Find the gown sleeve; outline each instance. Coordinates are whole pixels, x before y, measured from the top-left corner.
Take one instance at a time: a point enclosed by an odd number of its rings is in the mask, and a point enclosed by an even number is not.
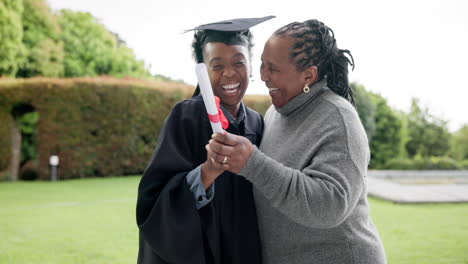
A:
[[[194,150],[197,145],[196,138],[201,138],[200,129],[196,124],[198,113],[197,108],[189,107],[190,105],[180,103],[175,106],[166,120],[161,132],[156,149],[147,168],[144,173],[138,189],[137,212],[137,222],[140,232],[140,242],[139,263],[151,263],[144,259],[161,259],[166,262],[155,262],[158,263],[205,263],[204,254],[203,237],[200,218],[193,195],[186,180],[187,174],[199,165],[200,161],[194,158],[200,156]]]
[[[199,209],[211,202],[214,196],[215,183],[213,182],[206,191],[202,182],[201,177],[201,165],[200,165],[188,173],[186,177],[187,182],[195,200],[197,209]]]

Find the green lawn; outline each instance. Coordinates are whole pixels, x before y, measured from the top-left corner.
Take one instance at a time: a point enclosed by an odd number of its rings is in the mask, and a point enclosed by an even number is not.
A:
[[[91,264],[102,264],[135,263],[137,252],[137,230],[134,216],[136,200],[136,193],[139,177],[103,178],[60,182],[0,183],[0,264],[72,264],[76,263]],[[424,205],[398,205],[371,199],[371,207],[373,218],[381,234],[390,264],[397,263],[417,264],[422,263],[457,263],[468,264],[468,204]]]

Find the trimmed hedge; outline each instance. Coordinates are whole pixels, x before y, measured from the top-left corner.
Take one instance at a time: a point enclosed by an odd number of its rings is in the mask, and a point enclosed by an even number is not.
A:
[[[38,112],[39,118],[37,124],[36,149],[38,160],[28,161],[21,170],[32,178],[36,175],[45,180],[49,178],[49,167],[48,163],[50,155],[60,155],[59,179],[120,175],[129,175],[142,173],[157,143],[159,132],[167,115],[175,103],[191,96],[195,87],[178,82],[166,81],[147,81],[101,77],[97,78],[50,79],[46,78],[18,79],[0,79],[0,180],[7,180],[7,170],[10,166],[11,152],[11,131],[15,123],[13,112],[16,106],[24,105]],[[456,161],[447,157],[430,157],[432,158],[398,159],[388,161],[383,169],[419,170],[434,169],[468,169],[468,161]],[[244,99],[245,104],[263,115],[272,103],[269,95],[247,95]]]
[[[40,179],[49,179],[49,155],[58,155],[60,159],[58,178],[63,179],[103,176],[139,174],[143,172],[156,145],[159,132],[166,117],[175,103],[191,96],[195,87],[177,82],[163,81],[143,81],[102,77],[93,78],[52,79],[48,78],[16,79],[0,79],[0,180],[7,180],[7,170],[10,164],[11,154],[11,130],[14,123],[13,109],[20,104],[32,107],[39,115],[37,126],[36,149],[38,161],[30,161],[23,166],[21,172],[27,171],[30,178],[36,172]],[[247,95],[244,100],[245,104],[263,114],[271,104],[269,96]]]
[[[5,106],[3,101],[2,103],[2,97],[0,94],[0,172],[7,169],[10,166],[11,150],[10,146],[11,144],[10,132],[12,128],[12,116],[5,110]],[[7,175],[0,175],[0,181]],[[1,89],[0,92],[1,95]]]
[[[244,103],[251,108],[258,112],[264,116],[266,112],[271,105],[271,99],[269,95],[246,95],[243,100]]]
[[[0,171],[5,171],[9,166],[11,155],[10,131],[14,121],[12,110],[19,104],[32,106],[39,115],[37,130],[38,175],[42,179],[48,179],[49,175],[49,156],[56,154],[60,156],[59,178],[64,179],[84,177],[137,174],[143,171],[154,149],[160,129],[166,116],[175,103],[189,96],[194,88],[186,84],[158,81],[143,81],[123,79],[100,78],[52,79],[35,78],[20,80],[0,80]]]

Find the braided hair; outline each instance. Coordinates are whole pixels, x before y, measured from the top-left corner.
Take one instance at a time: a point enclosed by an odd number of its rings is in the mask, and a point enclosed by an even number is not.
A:
[[[293,43],[290,52],[289,56],[292,62],[296,65],[296,69],[301,72],[311,66],[317,66],[318,72],[318,79],[320,80],[326,77],[328,87],[337,94],[343,97],[354,105],[353,92],[349,84],[348,77],[348,64],[354,69],[354,60],[349,50],[338,49],[333,30],[328,27],[323,23],[317,20],[313,19],[301,23],[295,22],[289,24],[277,30],[273,35],[278,36],[289,36]]]

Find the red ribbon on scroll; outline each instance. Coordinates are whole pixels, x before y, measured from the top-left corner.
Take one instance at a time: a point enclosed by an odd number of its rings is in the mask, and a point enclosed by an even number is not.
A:
[[[210,121],[214,123],[221,122],[222,127],[223,129],[227,129],[229,126],[229,122],[225,116],[223,112],[220,108],[220,101],[219,97],[215,96],[214,95],[216,106],[217,106],[218,114],[216,115],[212,115],[208,114],[208,117]]]

